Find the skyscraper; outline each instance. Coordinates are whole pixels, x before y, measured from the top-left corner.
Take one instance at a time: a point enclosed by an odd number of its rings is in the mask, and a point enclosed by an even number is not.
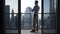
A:
[[[8,14],[10,11],[10,6],[9,5],[5,5],[4,12],[4,26],[7,30],[9,27],[9,14]]]
[[[17,13],[14,19],[16,20],[14,20],[15,22],[15,26],[17,30],[18,28],[18,15]]]
[[[12,14],[11,21],[12,22],[14,22],[14,10],[12,8],[12,12],[11,16]]]
[[[10,27],[11,29],[15,29],[15,23],[14,14],[14,10],[12,8],[12,11],[10,23]]]
[[[21,24],[22,25],[21,28],[25,27],[23,28],[26,29],[24,28],[28,29],[27,28],[30,29],[31,29],[32,23],[32,16],[31,11],[32,13],[31,9],[32,11],[31,7],[27,7],[25,13],[27,13],[23,15],[23,18]]]

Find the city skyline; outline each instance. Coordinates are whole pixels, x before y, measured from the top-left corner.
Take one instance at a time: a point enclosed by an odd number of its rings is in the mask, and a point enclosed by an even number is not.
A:
[[[27,7],[31,7],[33,10],[35,0],[21,0],[21,13],[25,13],[25,11]],[[10,13],[12,13],[12,9],[14,9],[14,13],[18,13],[18,0],[5,0],[5,5],[10,5]],[[45,0],[44,3],[44,12],[49,13],[49,0]],[[40,11],[42,10],[41,7],[42,7],[41,4],[42,4],[41,0],[37,0],[39,1],[38,5],[40,6],[39,14],[40,13],[42,12]],[[40,20],[41,18],[41,14],[40,15],[39,16]],[[11,14],[10,17],[11,19]],[[46,4],[46,2],[47,2],[47,3]],[[15,14],[15,16],[16,16],[16,15]]]

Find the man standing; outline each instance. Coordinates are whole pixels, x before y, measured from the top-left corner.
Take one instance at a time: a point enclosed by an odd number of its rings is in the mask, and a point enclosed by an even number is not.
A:
[[[33,23],[33,28],[31,32],[35,32],[38,31],[38,12],[39,10],[38,1],[35,1],[35,5],[33,9],[31,10],[34,11]]]

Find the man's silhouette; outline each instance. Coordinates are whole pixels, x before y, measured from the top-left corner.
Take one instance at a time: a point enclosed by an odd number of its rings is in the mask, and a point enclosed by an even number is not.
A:
[[[34,11],[33,23],[33,28],[31,32],[39,31],[38,30],[38,12],[39,10],[38,1],[35,1],[35,5],[33,9],[31,10]]]

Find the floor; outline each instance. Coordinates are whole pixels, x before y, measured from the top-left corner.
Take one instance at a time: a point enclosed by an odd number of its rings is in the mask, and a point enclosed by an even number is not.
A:
[[[32,30],[21,30],[21,34],[41,34],[41,30],[40,30],[37,32],[29,32]],[[6,34],[18,34],[18,30],[6,30],[6,32],[5,30]],[[55,34],[56,33],[55,30],[44,30],[44,34]]]
[[[32,30],[23,30],[22,29],[21,34],[41,34],[41,33],[40,29],[38,32],[29,32]]]

